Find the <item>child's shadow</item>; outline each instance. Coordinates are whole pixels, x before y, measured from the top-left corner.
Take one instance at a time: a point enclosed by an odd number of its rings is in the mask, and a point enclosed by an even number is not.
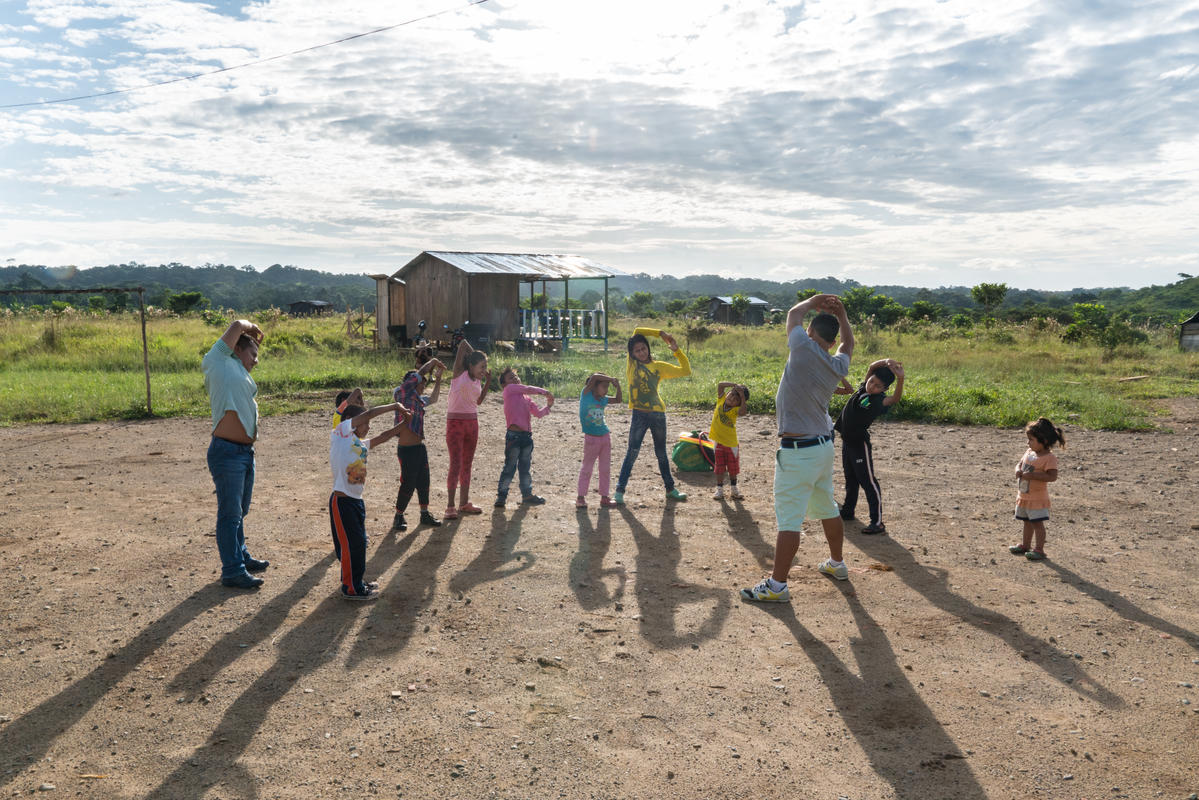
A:
[[[726,589],[683,582],[678,575],[678,566],[681,559],[680,537],[675,529],[675,506],[669,503],[664,510],[658,537],[653,537],[625,506],[620,507],[620,513],[630,529],[637,547],[637,577],[635,581],[635,592],[641,617],[640,625],[643,636],[655,645],[667,649],[680,648],[714,638],[718,635],[729,613],[731,604],[730,593]],[[688,631],[678,631],[680,614],[685,607],[699,603],[709,606],[706,617]]]
[[[979,631],[1003,640],[1013,650],[1024,655],[1056,681],[1061,681],[1072,690],[1109,708],[1119,708],[1125,705],[1121,698],[1094,680],[1076,661],[1072,655],[1029,633],[1016,621],[996,611],[978,606],[948,588],[948,571],[923,565],[904,547],[886,536],[861,535],[853,537],[853,543],[866,554],[894,568],[894,574],[938,608],[973,626]]]
[[[571,561],[569,571],[569,582],[582,608],[592,610],[620,600],[623,596],[627,580],[627,574],[623,565],[604,569],[603,563],[611,544],[611,525],[610,514],[607,508],[600,507],[596,522],[593,526],[586,509],[577,509],[579,527],[579,545]],[[606,579],[610,576],[615,577],[616,587],[609,593]]]
[[[450,579],[449,587],[450,593],[466,592],[484,583],[503,579],[527,569],[534,563],[536,557],[528,551],[514,551],[522,532],[522,524],[530,507],[521,503],[509,518],[504,509],[496,509],[492,517],[491,530],[484,540],[483,547],[471,563]],[[515,560],[523,562],[502,570],[498,568]]]
[[[1199,650],[1199,636],[1192,632],[1151,614],[1134,605],[1126,598],[1117,593],[1085,580],[1075,573],[1053,560],[1046,560],[1041,564],[1057,572],[1062,581],[1079,589],[1084,593],[1105,605],[1127,620],[1139,623],[1185,641],[1193,648]]]
[[[725,517],[729,534],[750,553],[755,557],[762,569],[772,569],[774,557],[774,546],[762,537],[760,525],[740,501],[733,500],[721,504],[721,510]]]

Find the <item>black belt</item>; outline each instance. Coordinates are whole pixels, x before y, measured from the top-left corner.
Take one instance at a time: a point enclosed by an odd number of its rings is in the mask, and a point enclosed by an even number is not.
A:
[[[785,437],[780,439],[779,446],[783,448],[790,448],[794,449],[810,447],[832,441],[832,435],[828,436],[820,436],[812,438],[798,439]]]

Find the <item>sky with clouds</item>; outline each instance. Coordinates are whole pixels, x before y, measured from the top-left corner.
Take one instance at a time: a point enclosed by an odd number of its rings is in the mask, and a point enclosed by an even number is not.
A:
[[[1199,271],[1199,0],[981,3],[956,0],[770,2],[766,0],[485,0],[338,0],[11,0],[0,5],[0,105],[42,103],[0,109],[0,263],[91,266],[123,262],[300,266],[336,272],[391,272],[425,249],[579,254],[634,273],[742,275],[782,280],[831,275],[873,285],[941,286],[996,282],[1041,289],[1162,284]],[[43,102],[129,88],[243,64],[402,22],[389,31],[214,75],[77,102]]]

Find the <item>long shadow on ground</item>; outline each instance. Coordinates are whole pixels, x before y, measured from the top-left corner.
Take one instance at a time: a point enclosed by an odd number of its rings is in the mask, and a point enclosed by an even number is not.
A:
[[[0,729],[0,752],[4,769],[0,779],[0,786],[6,785],[25,769],[42,758],[56,739],[77,722],[134,670],[140,664],[159,650],[165,641],[198,617],[234,596],[230,590],[217,584],[210,584],[196,591],[142,631],[130,641],[97,666],[87,675]]]
[[[578,547],[570,563],[568,579],[582,609],[592,610],[609,605],[623,598],[628,575],[623,565],[604,569],[603,564],[611,545],[611,522],[609,509],[600,507],[596,521],[592,523],[587,509],[578,509],[579,537]],[[616,578],[616,586],[610,593],[604,580],[609,577]]]
[[[1184,641],[1193,648],[1199,650],[1199,635],[1143,610],[1115,591],[1106,589],[1084,579],[1076,573],[1053,560],[1046,560],[1040,564],[1057,572],[1063,582],[1074,587],[1103,604],[1127,620],[1141,624]]]
[[[626,506],[619,507],[621,515],[631,531],[636,546],[637,577],[635,581],[635,593],[641,615],[640,626],[642,635],[653,644],[664,649],[678,649],[712,639],[719,635],[731,609],[731,593],[728,589],[684,582],[678,574],[681,552],[680,538],[675,528],[675,506],[667,503],[660,522],[658,535],[654,536],[643,526]],[[678,616],[684,606],[696,603],[710,605],[707,617],[690,632],[680,632]]]
[[[882,628],[871,618],[850,586],[838,583],[856,620],[859,636],[850,639],[850,648],[861,676],[856,676],[830,648],[800,623],[791,605],[763,606],[763,610],[784,624],[818,671],[840,716],[866,755],[874,772],[893,786],[896,797],[917,800],[986,800],[987,796],[958,747],[907,678]]]
[[[313,673],[331,661],[350,632],[362,623],[363,605],[341,599],[336,583],[330,583],[330,593],[311,613],[274,643],[278,656],[275,662],[232,702],[216,727],[147,797],[165,800],[182,797],[200,797],[209,786],[220,784],[225,788],[220,794],[254,798],[259,794],[259,779],[237,762],[263,726],[273,706],[289,693],[303,676]],[[366,565],[366,579],[382,572],[411,546],[419,533],[413,532],[400,541],[389,538],[382,542]],[[258,633],[257,616],[228,634],[196,664],[226,664],[228,657],[223,655],[231,642],[242,642]],[[216,673],[193,664],[184,673],[210,678]],[[391,642],[391,650],[403,649],[406,639]],[[389,598],[386,592],[373,606],[372,611]]]
[[[509,518],[503,509],[495,509],[492,519],[492,528],[477,556],[465,567],[451,578],[448,587],[451,593],[466,592],[484,583],[501,580],[529,568],[537,558],[534,554],[526,550],[514,551],[522,533],[522,525],[530,507],[521,503]],[[500,568],[507,564],[513,565],[505,569]]]
[[[1061,650],[1052,644],[1029,633],[1016,621],[996,611],[979,606],[948,589],[948,571],[922,564],[904,547],[887,536],[854,535],[851,542],[869,556],[892,567],[898,577],[932,604],[984,633],[998,638],[1044,671],[1046,675],[1084,697],[1112,709],[1124,707],[1124,701],[1090,676],[1069,653]]]

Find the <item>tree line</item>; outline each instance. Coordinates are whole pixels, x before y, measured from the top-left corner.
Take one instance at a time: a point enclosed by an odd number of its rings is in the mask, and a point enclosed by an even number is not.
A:
[[[1180,272],[1177,283],[1141,288],[1078,288],[1066,291],[1018,290],[999,283],[933,288],[864,285],[849,278],[802,278],[786,282],[707,275],[682,277],[643,274],[615,277],[609,282],[609,302],[612,312],[644,316],[660,313],[703,317],[712,296],[732,297],[734,312],[745,310],[752,295],[766,301],[773,308],[784,310],[811,293],[826,292],[842,296],[853,318],[870,318],[886,327],[903,318],[944,322],[995,319],[1019,322],[1031,319],[1055,319],[1065,326],[1076,322],[1078,304],[1098,306],[1113,318],[1133,324],[1173,325],[1199,310],[1199,278]],[[148,304],[181,312],[211,308],[250,312],[274,307],[283,309],[301,300],[324,300],[339,310],[361,307],[373,312],[376,298],[374,280],[360,274],[339,274],[275,264],[260,272],[251,266],[162,264],[153,266],[132,262],[84,269],[21,265],[0,268],[0,287],[11,289],[85,289],[91,287],[144,286]],[[131,302],[127,295],[115,294],[68,301],[95,310],[123,310]],[[67,301],[50,293],[0,297],[4,306],[46,306]],[[592,287],[582,291],[572,289],[570,303],[576,307],[593,307],[604,295]],[[555,307],[563,301],[562,284],[548,284],[548,295],[535,295],[531,304]],[[1083,310],[1091,331],[1098,312]]]

